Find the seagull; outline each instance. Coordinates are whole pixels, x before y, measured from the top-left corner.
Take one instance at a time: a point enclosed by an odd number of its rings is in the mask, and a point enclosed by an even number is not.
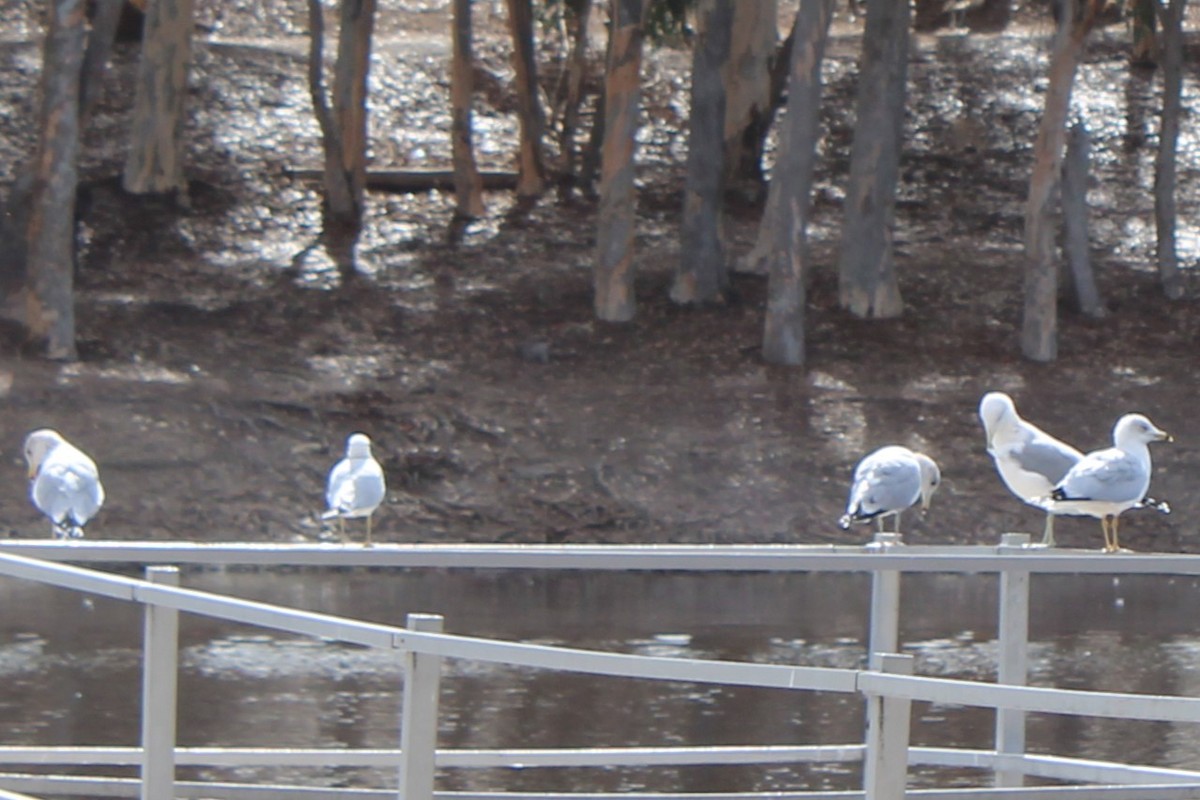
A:
[[[28,466],[28,476],[31,482],[30,491],[33,504],[51,520],[53,533],[56,538],[79,538],[83,536],[83,527],[103,505],[105,493],[98,476],[98,471],[94,461],[52,429],[38,429],[27,435],[24,445],[24,453]]]
[[[1010,396],[1001,392],[989,392],[980,400],[979,413],[987,439],[987,448],[1006,487],[1021,500],[1047,512],[1042,544],[1055,546],[1054,531],[1054,513],[1047,501],[1050,492],[1084,456],[1079,450],[1057,439],[1020,417]]]
[[[936,464],[930,457],[901,446],[885,446],[864,457],[855,468],[852,485],[845,515],[838,521],[841,529],[848,529],[852,523],[876,520],[879,532],[883,532],[883,518],[889,515],[894,516],[894,531],[899,532],[900,513],[921,500],[922,510],[927,510],[933,494],[940,482],[940,472]]]
[[[328,510],[322,515],[322,519],[338,518],[339,531],[343,540],[345,535],[344,520],[348,518],[366,518],[366,546],[371,547],[372,515],[383,501],[386,491],[384,474],[380,465],[371,454],[371,439],[363,433],[355,433],[348,437],[345,457],[331,469],[328,478],[326,495]]]
[[[1152,468],[1148,443],[1156,441],[1172,441],[1170,435],[1158,428],[1142,414],[1126,414],[1117,421],[1113,431],[1114,447],[1091,452],[1075,465],[1053,489],[1049,496],[1051,512],[1093,516],[1100,519],[1105,539],[1105,552],[1115,552],[1120,549],[1118,535],[1119,515],[1125,510],[1141,505],[1151,505],[1162,510],[1162,504],[1147,497]]]

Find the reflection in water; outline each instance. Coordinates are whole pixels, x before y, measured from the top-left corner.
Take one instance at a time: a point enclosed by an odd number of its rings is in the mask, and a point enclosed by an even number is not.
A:
[[[441,612],[451,632],[632,653],[855,668],[864,664],[868,581],[865,575],[733,575],[415,571],[263,572],[258,571],[189,573],[185,586],[388,623],[401,623],[408,612]],[[440,747],[456,748],[849,743],[861,741],[862,703],[857,697],[569,675],[501,665],[451,660],[443,668]],[[183,745],[396,748],[403,676],[399,654],[300,638],[185,615],[181,628],[180,741]],[[3,744],[134,744],[137,740],[141,621],[138,608],[101,599],[86,603],[71,593],[7,579],[0,581],[0,709],[6,722]],[[1060,577],[1034,577],[1030,682],[1067,688],[1194,695],[1200,690],[1200,624],[1191,613],[1200,591],[1194,579]],[[443,770],[438,785],[446,790],[753,791],[857,788],[862,778],[858,764],[834,764],[624,769]],[[902,637],[921,674],[995,680],[995,580],[991,576],[906,576],[903,590]],[[1036,752],[1190,768],[1200,766],[1200,734],[1193,726],[1036,715],[1029,720],[1029,747]],[[993,722],[989,712],[919,702],[913,709],[915,745],[989,747]],[[182,769],[184,777],[340,786],[395,786],[395,772],[366,769]],[[924,768],[914,771],[915,786],[970,786],[983,779],[977,771]]]

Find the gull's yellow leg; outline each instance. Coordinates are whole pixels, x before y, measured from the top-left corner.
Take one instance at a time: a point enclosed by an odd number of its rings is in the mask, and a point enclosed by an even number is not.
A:
[[[1101,522],[1105,540],[1104,553],[1113,552],[1114,546],[1112,542],[1111,527],[1111,517],[1107,516],[1101,517]]]
[[[369,514],[366,518],[366,529],[367,535],[365,545],[367,547],[373,547],[372,536],[372,518]]]
[[[1112,540],[1113,545],[1112,549],[1114,553],[1120,550],[1118,534],[1119,522],[1119,515],[1114,515],[1111,522]]]

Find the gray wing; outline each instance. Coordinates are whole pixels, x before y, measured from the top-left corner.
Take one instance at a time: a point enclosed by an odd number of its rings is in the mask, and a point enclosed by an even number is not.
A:
[[[105,497],[103,488],[94,469],[90,464],[67,461],[44,463],[32,487],[32,495],[35,505],[56,523],[61,523],[69,518],[77,525],[83,526],[101,507]]]
[[[861,513],[870,514],[906,509],[915,502],[920,492],[920,473],[914,462],[889,460],[872,464],[858,479],[855,484],[851,506]]]
[[[1011,456],[1022,470],[1044,476],[1050,484],[1058,484],[1074,466],[1082,460],[1083,455],[1073,448],[1058,441],[1045,437],[1035,439],[1021,447],[1012,449]]]
[[[1119,503],[1140,500],[1148,489],[1149,476],[1146,466],[1136,459],[1121,451],[1114,449],[1091,454],[1070,471],[1059,487],[1066,499],[1091,500]]]

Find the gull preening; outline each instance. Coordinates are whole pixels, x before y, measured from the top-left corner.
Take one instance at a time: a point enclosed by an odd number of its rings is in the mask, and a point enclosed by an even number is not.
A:
[[[1148,444],[1155,441],[1172,441],[1170,435],[1158,428],[1143,414],[1126,414],[1117,421],[1113,431],[1113,447],[1088,453],[1071,469],[1049,495],[1050,507],[1054,513],[1087,515],[1099,518],[1105,538],[1105,552],[1114,552],[1120,549],[1118,534],[1119,516],[1123,511],[1144,504],[1162,505],[1146,497],[1152,473],[1152,466]]]
[[[1054,508],[1049,499],[1051,491],[1084,456],[1079,450],[1048,434],[1019,415],[1011,398],[1003,392],[989,392],[982,397],[979,407],[979,415],[985,430],[987,449],[1005,486],[1022,501],[1047,512],[1042,543],[1054,547]]]
[[[386,493],[386,485],[382,468],[372,455],[370,437],[361,433],[355,433],[348,437],[345,457],[332,468],[328,477],[326,496],[328,510],[322,515],[322,519],[338,518],[339,532],[343,540],[345,535],[344,520],[350,518],[366,518],[366,546],[372,546],[372,515],[383,501]]]
[[[898,533],[901,513],[920,501],[923,510],[927,510],[941,479],[939,468],[930,457],[901,446],[885,446],[864,457],[855,468],[846,513],[839,521],[840,527],[847,530],[852,523],[861,523],[876,520],[879,532],[883,532],[883,519],[889,515],[894,518],[894,531]]]
[[[38,429],[29,434],[24,442],[24,455],[27,463],[31,498],[34,505],[51,520],[54,537],[59,538],[78,538],[83,536],[83,526],[96,514],[103,504],[105,496],[96,465],[90,457],[64,439],[58,432],[50,429]]]

